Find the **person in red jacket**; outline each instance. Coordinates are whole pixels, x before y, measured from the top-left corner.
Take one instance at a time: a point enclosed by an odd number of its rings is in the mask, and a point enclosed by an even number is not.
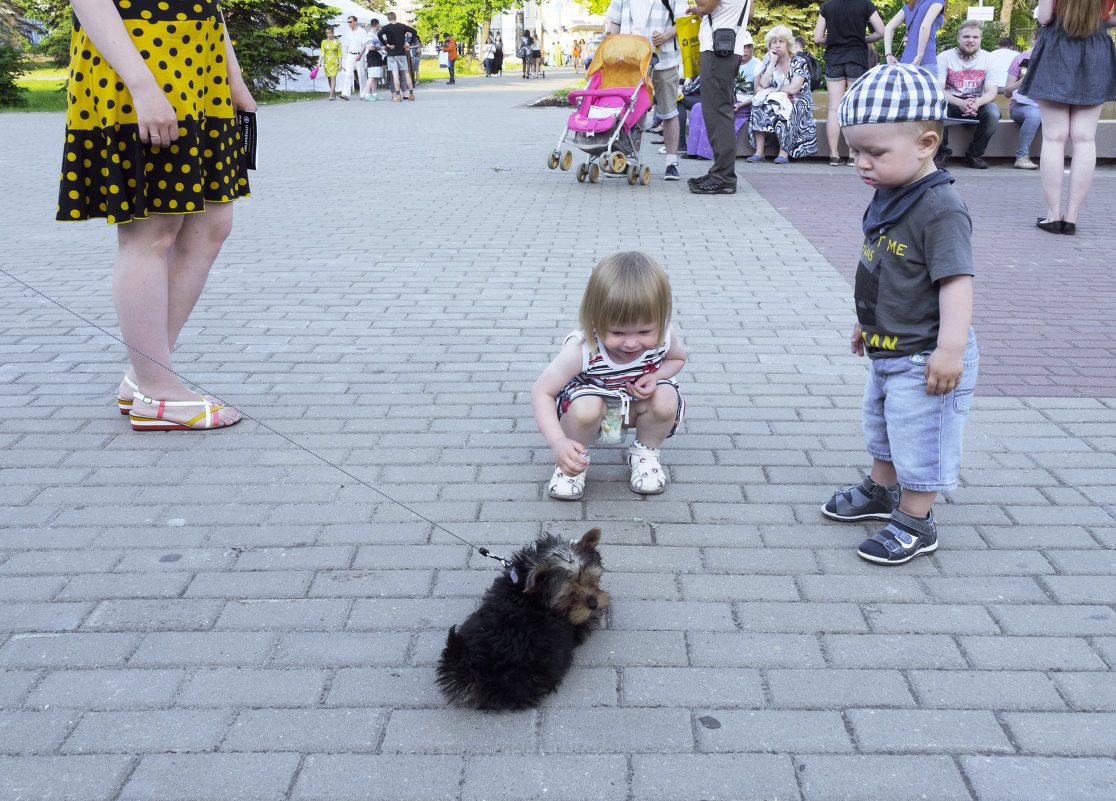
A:
[[[444,34],[443,45],[442,50],[448,54],[449,84],[455,84],[455,62],[458,57],[457,45],[454,39],[448,34]]]

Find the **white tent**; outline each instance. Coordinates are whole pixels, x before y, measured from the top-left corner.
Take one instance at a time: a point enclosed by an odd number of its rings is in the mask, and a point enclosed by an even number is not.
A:
[[[386,24],[387,20],[386,16],[359,5],[351,0],[323,0],[329,5],[340,9],[340,13],[329,22],[336,27],[343,25],[349,16],[355,16],[362,26],[366,27],[373,17],[379,19],[382,24]]]
[[[372,18],[380,19],[381,25],[388,23],[385,15],[372,11],[349,0],[325,0],[329,5],[340,9],[340,13],[328,22],[339,35],[349,16],[355,16],[362,27],[366,29]],[[315,80],[309,79],[309,70],[299,69],[294,77],[284,77],[280,84],[280,88],[287,90],[300,91],[328,91],[328,81],[321,75]],[[317,56],[318,52],[317,47],[309,49],[312,55]]]

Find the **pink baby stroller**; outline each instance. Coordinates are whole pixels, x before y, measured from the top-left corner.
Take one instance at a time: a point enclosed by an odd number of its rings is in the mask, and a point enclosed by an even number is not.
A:
[[[548,167],[569,170],[574,160],[573,149],[581,151],[586,159],[577,167],[577,181],[598,182],[601,172],[616,175],[627,174],[629,184],[650,183],[650,167],[642,163],[633,130],[650,109],[653,101],[653,89],[647,79],[652,53],[651,43],[641,35],[613,35],[604,39],[598,48],[587,72],[588,88],[569,92],[568,99],[579,106],[568,119],[566,128],[548,159]]]

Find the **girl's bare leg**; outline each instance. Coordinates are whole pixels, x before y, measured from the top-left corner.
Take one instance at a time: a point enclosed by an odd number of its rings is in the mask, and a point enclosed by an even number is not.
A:
[[[1069,134],[1070,124],[1070,107],[1066,104],[1045,100],[1037,100],[1040,110],[1043,137],[1040,153],[1040,177],[1047,208],[1047,220],[1054,221],[1062,218],[1061,203],[1063,184],[1064,156],[1065,144]]]
[[[1069,137],[1071,144],[1071,161],[1068,194],[1064,219],[1068,222],[1076,222],[1077,215],[1089,190],[1095,173],[1096,155],[1095,137],[1102,106],[1097,106],[1071,106],[1069,112]]]
[[[560,424],[566,436],[588,448],[590,443],[595,439],[603,421],[607,410],[607,405],[604,399],[596,396],[582,396],[573,400],[568,408],[561,418]]]
[[[654,394],[646,400],[638,401],[632,405],[632,413],[635,417],[635,425],[637,436],[641,443],[649,448],[657,448],[664,442],[674,425],[678,410],[678,392],[670,385],[658,385]]]

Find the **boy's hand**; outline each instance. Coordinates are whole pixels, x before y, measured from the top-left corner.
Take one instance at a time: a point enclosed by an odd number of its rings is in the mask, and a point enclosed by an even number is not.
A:
[[[649,373],[626,385],[626,391],[636,400],[645,400],[651,397],[656,391],[658,379],[654,373]]]
[[[959,383],[963,370],[963,354],[946,351],[938,347],[931,354],[927,361],[924,372],[927,387],[926,395],[944,395],[955,389]]]
[[[566,475],[577,475],[585,471],[589,465],[588,453],[586,447],[570,439],[565,439],[557,444],[552,450],[557,465]]]
[[[865,353],[863,340],[861,334],[861,326],[858,321],[854,326],[853,332],[850,341],[851,351],[853,355],[864,356]]]

